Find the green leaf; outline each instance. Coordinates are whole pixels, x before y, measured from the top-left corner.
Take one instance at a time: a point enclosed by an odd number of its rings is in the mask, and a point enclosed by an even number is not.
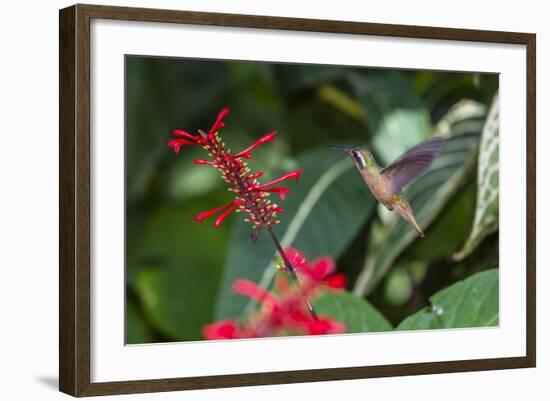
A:
[[[281,223],[275,226],[274,230],[284,248],[293,245],[312,259],[321,256],[331,256],[336,259],[346,248],[363,225],[373,209],[374,200],[348,157],[327,148],[323,148],[305,153],[294,163],[287,168],[303,168],[303,173],[299,183],[291,186],[292,191],[281,205],[285,210],[280,215]],[[273,261],[276,256],[275,247],[266,232],[262,232],[257,242],[253,244],[250,240],[251,226],[238,220],[233,231],[217,305],[217,319],[239,316],[248,302],[245,298],[232,294],[231,285],[234,280],[244,278],[257,282],[264,288],[269,286],[276,271]]]
[[[466,242],[463,246],[461,250],[454,255],[455,260],[460,261],[470,254],[475,247],[488,235],[496,231],[499,225],[499,99],[497,95],[494,99],[485,123],[481,137],[478,161],[477,196],[477,201],[475,215],[472,230]]]
[[[436,127],[436,134],[446,138],[444,149],[427,172],[408,187],[405,191],[420,226],[426,229],[444,208],[462,183],[463,179],[474,164],[478,141],[482,128],[485,112],[485,108],[481,104],[470,101],[462,101],[457,104]],[[385,225],[380,237],[370,249],[371,253],[367,259],[363,270],[357,279],[354,289],[355,294],[363,296],[371,291],[391,267],[398,257],[417,237],[416,233],[407,222],[394,213],[390,213],[384,220]]]
[[[391,331],[393,326],[385,319],[381,313],[365,300],[358,297],[346,291],[339,292],[325,292],[313,301],[317,314],[321,315],[325,315],[346,325],[346,333],[359,333],[370,332]]]
[[[191,221],[191,217],[209,206],[196,201],[191,203],[171,205],[160,209],[147,219],[147,223],[134,235],[129,252],[128,263],[134,264],[131,268],[135,271],[134,288],[141,302],[147,318],[159,332],[169,339],[174,341],[201,339],[201,330],[202,326],[213,321],[214,304],[221,277],[221,269],[228,236],[223,230],[207,229],[206,225],[202,225]]]
[[[410,330],[456,328],[498,326],[499,322],[499,271],[497,268],[475,274],[464,280],[456,283],[434,294],[430,299],[431,305],[408,317],[399,324],[396,330]]]
[[[382,164],[388,164],[410,148],[423,140],[429,132],[429,114],[413,87],[402,71],[386,71],[380,72],[370,71],[364,74],[355,73],[349,74],[349,81],[359,101],[364,108],[367,125],[373,136],[373,145],[379,160]]]

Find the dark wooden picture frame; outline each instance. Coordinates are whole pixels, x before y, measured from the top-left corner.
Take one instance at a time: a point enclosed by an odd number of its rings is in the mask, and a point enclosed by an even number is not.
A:
[[[335,21],[259,16],[84,5],[76,5],[60,10],[60,173],[60,266],[59,387],[61,391],[74,396],[82,396],[273,384],[471,371],[534,367],[536,362],[535,259],[536,236],[535,139],[536,102],[535,87],[536,77],[536,34]],[[93,18],[103,19],[157,22],[249,28],[266,28],[270,29],[430,39],[518,44],[526,46],[527,96],[527,118],[526,122],[527,160],[526,295],[526,356],[517,357],[340,368],[163,379],[92,383],[90,377],[90,157],[90,23]]]

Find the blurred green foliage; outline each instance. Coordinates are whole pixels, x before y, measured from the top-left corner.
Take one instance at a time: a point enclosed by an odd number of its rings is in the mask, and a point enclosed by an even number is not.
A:
[[[231,197],[214,168],[193,165],[193,159],[205,157],[203,149],[187,147],[177,156],[165,145],[177,127],[192,132],[210,127],[222,106],[232,108],[222,135],[230,149],[241,150],[267,131],[278,130],[276,142],[258,148],[249,164],[253,170],[263,170],[266,180],[287,169],[304,168],[303,180],[293,185],[275,231],[285,245],[293,245],[311,258],[328,255],[337,259],[338,269],[349,276],[348,292],[339,295],[329,294],[317,299],[318,308],[338,317],[353,331],[374,331],[423,326],[435,300],[444,302],[466,283],[476,284],[467,291],[495,291],[498,271],[482,276],[473,274],[498,265],[498,226],[484,231],[460,261],[452,259],[468,240],[476,211],[478,150],[486,114],[498,89],[498,75],[373,69],[363,68],[126,56],[126,274],[127,280],[126,343],[200,340],[202,326],[224,317],[243,318],[256,306],[231,293],[231,282],[244,277],[268,286],[272,278],[274,249],[264,232],[255,245],[250,242],[250,227],[243,223],[240,215],[230,217],[219,230],[208,220],[203,224],[190,221],[192,216],[227,202]],[[332,144],[365,145],[372,149],[379,162],[385,165],[411,146],[434,134],[449,136],[444,152],[429,172],[406,189],[427,238],[418,240],[407,225],[378,207],[349,160],[326,146]],[[499,323],[465,316],[450,321],[462,325]],[[487,307],[486,315],[498,310],[498,300]],[[491,209],[492,218],[498,220],[498,210]],[[467,280],[483,277],[480,285]],[[473,306],[460,306],[465,313]],[[366,302],[355,295],[366,296]]]

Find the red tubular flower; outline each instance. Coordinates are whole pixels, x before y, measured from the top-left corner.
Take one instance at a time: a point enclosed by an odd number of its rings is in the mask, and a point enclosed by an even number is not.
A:
[[[196,142],[200,141],[200,137],[193,135],[190,134],[182,130],[176,129],[174,131],[173,129],[173,134],[178,136],[182,136],[192,140]]]
[[[326,284],[330,287],[334,289],[341,289],[346,287],[347,282],[347,278],[344,274],[340,273],[336,273],[328,277],[325,281]]]
[[[311,263],[305,258],[303,254],[293,248],[288,248],[287,253],[298,270],[304,273],[302,285],[292,284],[288,281],[288,276],[284,274],[277,274],[275,281],[276,293],[266,290],[255,283],[245,279],[236,280],[233,284],[233,291],[240,295],[247,296],[259,304],[259,308],[248,317],[247,321],[239,322],[232,320],[225,320],[205,326],[202,334],[208,339],[219,339],[265,337],[288,335],[312,335],[337,334],[345,332],[345,325],[329,316],[323,316],[313,317],[307,310],[304,299],[313,299],[324,291],[333,289],[332,281],[334,277],[346,278],[343,274],[334,274],[336,267],[334,261],[329,257],[322,257]]]
[[[187,145],[193,145],[197,144],[193,142],[185,139],[174,139],[168,142],[168,146],[172,147],[173,148],[175,153],[178,154],[180,150],[181,147]]]
[[[253,144],[247,148],[240,152],[235,155],[235,157],[244,157],[248,159],[250,159],[251,158],[250,151],[258,147],[267,142],[274,142],[274,139],[276,135],[277,131],[274,131],[270,133],[265,135]]]
[[[193,217],[193,220],[197,221],[202,223],[203,220],[209,217],[217,214],[229,208],[233,210],[236,201],[233,201],[223,206],[207,211],[201,213]]]
[[[308,335],[337,334],[345,332],[345,325],[333,319],[329,316],[312,317],[304,306],[303,297],[317,294],[322,288],[320,283],[313,283],[301,289],[296,286],[290,286],[286,276],[278,276],[279,286],[278,284],[279,293],[275,294],[260,287],[252,281],[241,279],[234,282],[233,289],[238,294],[247,296],[260,304],[260,309],[251,316],[247,322],[239,323],[233,320],[225,320],[207,325],[203,329],[203,336],[208,339],[225,339],[280,336],[292,334],[299,335]]]
[[[330,288],[337,289],[345,288],[347,281],[346,276],[340,273],[335,273],[336,265],[333,259],[327,256],[319,258],[310,263],[308,259],[299,251],[294,248],[290,247],[285,250],[286,254],[293,266],[307,278],[317,283],[322,283],[328,285]]]
[[[287,173],[280,177],[272,181],[263,184],[258,186],[258,189],[262,189],[278,183],[295,177],[296,183],[301,176],[302,170],[296,170],[291,172]]]
[[[235,200],[227,205],[197,215],[193,220],[200,221],[211,216],[219,214],[214,226],[220,227],[224,219],[234,211],[247,213],[249,217],[244,220],[250,222],[258,235],[258,228],[267,228],[278,223],[277,216],[282,210],[278,205],[272,203],[269,198],[269,193],[277,193],[282,201],[289,192],[289,188],[274,185],[293,178],[297,181],[300,177],[301,170],[289,172],[272,181],[262,184],[257,180],[264,174],[260,171],[252,173],[244,160],[251,158],[251,151],[268,142],[274,142],[276,131],[271,132],[263,136],[249,147],[233,155],[230,150],[226,148],[219,135],[219,130],[225,126],[223,120],[231,111],[227,108],[223,108],[220,112],[212,127],[207,133],[199,130],[199,135],[193,135],[178,129],[174,130],[173,134],[182,138],[175,138],[168,142],[168,146],[172,147],[175,153],[179,153],[182,146],[201,146],[207,151],[212,160],[197,159],[193,162],[198,165],[210,165],[219,170],[223,178],[229,185],[231,190],[235,195]]]
[[[272,294],[268,291],[260,287],[253,282],[248,280],[242,279],[237,279],[233,284],[233,291],[237,294],[247,296],[256,301],[257,302],[261,302],[274,306],[278,305],[278,301],[277,297]]]
[[[222,120],[230,113],[230,109],[228,108],[223,108],[219,113],[216,120],[213,125],[211,129],[209,131],[207,135],[209,136],[213,136],[221,129],[225,126],[225,124]]]
[[[241,334],[240,329],[238,323],[234,320],[228,319],[204,326],[202,330],[202,333],[205,338],[215,340],[226,339],[230,339],[241,338],[242,332]]]
[[[344,332],[344,327],[343,323],[333,321],[329,319],[318,319],[320,320],[315,320],[308,322],[308,330],[309,334],[313,335],[334,334],[338,334]]]
[[[196,159],[195,161],[194,159],[194,164],[199,165],[205,165],[203,164],[211,165],[215,166],[216,164],[217,163],[205,160],[200,159]]]

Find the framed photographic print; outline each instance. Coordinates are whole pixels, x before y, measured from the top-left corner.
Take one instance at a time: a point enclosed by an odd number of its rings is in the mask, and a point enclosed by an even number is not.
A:
[[[60,11],[60,391],[76,396],[84,396],[530,367],[535,366],[535,44],[534,34],[85,5],[76,5]]]

